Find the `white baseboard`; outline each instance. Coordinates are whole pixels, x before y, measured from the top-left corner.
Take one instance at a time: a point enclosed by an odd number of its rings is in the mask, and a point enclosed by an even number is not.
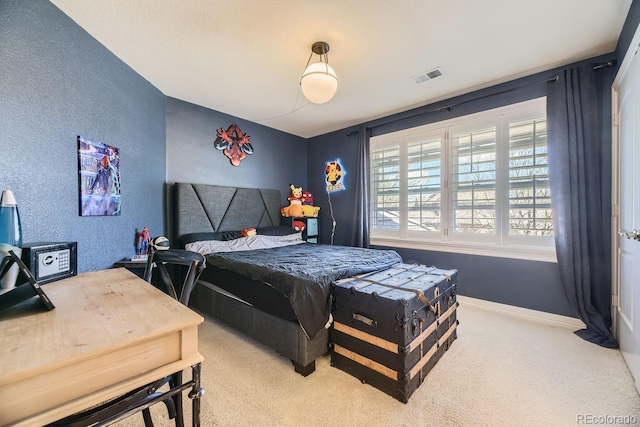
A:
[[[466,306],[479,308],[529,320],[533,320],[553,326],[566,328],[574,330],[579,329],[584,329],[586,326],[582,321],[576,318],[543,312],[484,300],[468,297],[458,295],[457,298],[461,306]]]

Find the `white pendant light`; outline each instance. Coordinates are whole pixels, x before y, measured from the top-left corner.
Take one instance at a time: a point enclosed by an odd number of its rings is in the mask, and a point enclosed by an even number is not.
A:
[[[331,47],[325,42],[315,42],[312,46],[312,51],[300,81],[301,88],[304,95],[309,101],[315,104],[322,104],[327,102],[332,99],[336,92],[338,83],[336,74],[332,67],[328,65],[328,58],[327,53]],[[319,55],[319,61],[309,64],[314,53]]]

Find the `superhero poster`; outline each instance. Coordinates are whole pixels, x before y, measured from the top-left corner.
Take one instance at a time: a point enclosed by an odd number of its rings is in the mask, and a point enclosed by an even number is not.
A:
[[[79,210],[81,216],[119,216],[121,211],[120,165],[120,153],[118,148],[102,143],[90,140],[78,135],[79,194]]]

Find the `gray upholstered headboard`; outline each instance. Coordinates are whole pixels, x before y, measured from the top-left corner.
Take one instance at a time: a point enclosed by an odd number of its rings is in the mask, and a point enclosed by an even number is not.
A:
[[[281,209],[280,191],[271,189],[257,189],[200,184],[182,183],[176,183],[173,190],[174,210],[174,225],[173,230],[176,236],[192,233],[234,231],[241,230],[251,227],[257,228],[280,225],[281,220],[280,207]]]

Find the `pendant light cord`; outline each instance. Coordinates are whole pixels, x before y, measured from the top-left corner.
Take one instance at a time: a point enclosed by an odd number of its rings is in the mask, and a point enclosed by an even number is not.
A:
[[[336,226],[336,221],[334,215],[331,199],[330,193],[331,192],[327,191],[328,199],[330,210],[330,214],[332,221],[332,228],[331,235],[330,244],[333,245],[335,232]]]

